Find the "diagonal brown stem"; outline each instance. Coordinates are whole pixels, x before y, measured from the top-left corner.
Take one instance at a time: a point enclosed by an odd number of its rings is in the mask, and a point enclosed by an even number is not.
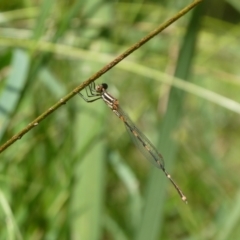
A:
[[[53,112],[58,109],[61,105],[65,104],[68,100],[74,96],[80,91],[92,82],[94,81],[106,72],[108,71],[129,55],[151,39],[152,38],[165,29],[174,22],[181,17],[191,10],[193,8],[203,0],[195,0],[195,1],[186,7],[184,8],[174,16],[162,24],[157,28],[151,32],[150,33],[135,44],[127,49],[127,50],[117,57],[115,59],[105,66],[92,76],[77,87],[72,91],[51,107],[46,111],[43,113],[30,123],[29,122],[28,126],[12,137],[0,147],[0,153],[2,152],[16,141],[19,139],[29,131],[36,126],[44,119]]]

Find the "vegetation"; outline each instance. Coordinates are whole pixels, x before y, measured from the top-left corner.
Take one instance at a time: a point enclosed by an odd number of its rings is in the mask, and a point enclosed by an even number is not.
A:
[[[184,204],[171,184],[160,170],[151,165],[139,152],[124,129],[124,125],[101,100],[88,104],[76,96],[56,110],[20,139],[1,153],[0,170],[0,239],[78,239],[89,240],[100,239],[113,240],[200,239],[239,239],[240,199],[239,159],[240,95],[239,63],[240,59],[239,36],[240,2],[232,0],[222,1],[205,1],[102,76],[96,83],[106,82],[109,86],[109,92],[120,101],[121,106],[164,156],[166,169],[177,183],[188,199],[188,204]],[[36,118],[113,59],[191,2],[186,0],[176,5],[176,1],[77,1],[10,1],[2,0],[0,4],[0,129],[1,145],[25,127]]]

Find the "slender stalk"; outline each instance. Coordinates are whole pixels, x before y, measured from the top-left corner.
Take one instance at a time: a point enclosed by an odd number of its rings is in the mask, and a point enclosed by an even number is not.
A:
[[[0,153],[2,152],[16,141],[22,138],[22,136],[26,134],[29,131],[36,126],[44,119],[49,115],[56,110],[74,96],[80,91],[92,82],[94,81],[108,71],[133,52],[139,48],[155,36],[161,32],[174,22],[191,10],[193,8],[203,0],[195,0],[195,1],[183,9],[171,18],[162,24],[143,38],[138,42],[130,47],[124,52],[117,57],[108,64],[106,65],[96,73],[93,75],[88,79],[78,86],[72,91],[51,107],[43,113],[30,123],[22,130],[18,133],[12,137],[0,147]]]

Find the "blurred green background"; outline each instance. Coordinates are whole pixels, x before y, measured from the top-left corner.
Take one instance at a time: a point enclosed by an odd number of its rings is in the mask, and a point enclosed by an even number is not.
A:
[[[119,99],[122,107],[136,124],[149,138],[164,156],[166,168],[188,199],[188,205],[184,204],[171,184],[162,173],[147,161],[136,148],[125,130],[124,125],[101,100],[89,105],[77,96],[70,100],[23,137],[3,152],[0,157],[0,239],[50,239],[117,240],[134,239],[138,240],[175,239],[195,240],[200,239],[240,239],[240,140],[239,136],[240,92],[240,25],[240,2],[236,0],[220,1],[209,0],[204,2],[161,33],[99,79],[97,83],[106,82],[112,95]],[[55,1],[1,0],[0,5],[0,131],[1,145],[77,86],[114,58],[192,1],[103,1],[99,0],[85,1]]]

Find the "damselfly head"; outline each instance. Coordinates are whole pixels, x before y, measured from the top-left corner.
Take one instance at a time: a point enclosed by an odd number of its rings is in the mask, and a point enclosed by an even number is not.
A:
[[[103,83],[101,84],[103,89],[106,90],[108,87],[109,86],[105,83]]]
[[[106,83],[102,83],[102,84],[96,86],[96,88],[95,88],[98,93],[100,93],[104,91],[108,88],[108,85]]]

